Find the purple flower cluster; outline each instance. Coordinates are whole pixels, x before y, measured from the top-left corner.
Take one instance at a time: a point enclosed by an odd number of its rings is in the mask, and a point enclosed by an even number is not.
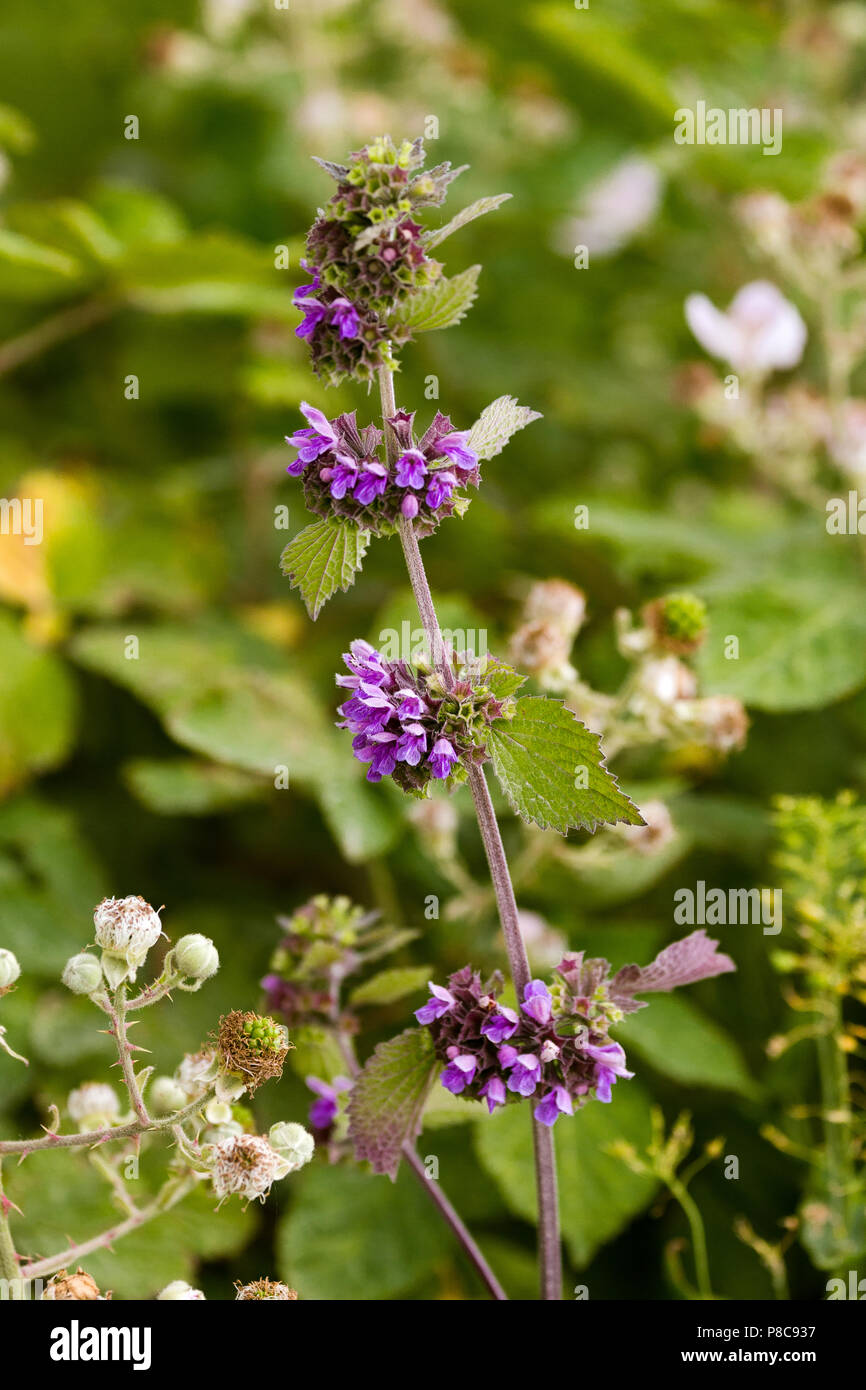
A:
[[[372,425],[359,430],[354,412],[330,420],[319,410],[302,401],[300,410],[309,424],[285,439],[298,455],[286,470],[292,475],[303,477],[306,505],[316,515],[345,517],[377,535],[394,533],[400,517],[413,519],[418,536],[428,535],[444,516],[463,512],[469,501],[458,489],[480,483],[478,457],[468,444],[468,431],[455,431],[448,417],[438,413],[424,435],[417,441],[413,433],[414,414],[399,412],[385,421],[392,438],[395,460],[392,466],[381,458],[382,432]]]
[[[344,657],[349,674],[336,676],[337,684],[354,692],[338,709],[343,718],[339,726],[347,728],[354,734],[353,749],[356,758],[370,765],[367,780],[378,783],[384,775],[393,775],[402,786],[408,778],[408,788],[418,790],[431,778],[446,780],[459,760],[461,750],[454,739],[441,732],[439,713],[444,701],[432,695],[418,675],[406,663],[389,663],[368,643],[357,639]]]
[[[537,1097],[533,1114],[540,1123],[551,1127],[562,1114],[571,1114],[592,1098],[609,1104],[616,1080],[631,1077],[623,1048],[608,1036],[610,1027],[643,1005],[634,994],[662,990],[736,969],[734,965],[701,930],[663,950],[649,967],[627,966],[613,974],[607,960],[585,960],[582,952],[568,954],[557,968],[552,989],[539,978],[526,983],[518,1011],[497,1002],[504,983],[498,971],[484,984],[469,965],[449,977],[447,988],[430,983],[431,997],[415,1014],[418,1023],[431,1029],[438,1058],[443,1062],[442,1085],[453,1094],[485,1101],[490,1114],[499,1106],[521,1098]]]

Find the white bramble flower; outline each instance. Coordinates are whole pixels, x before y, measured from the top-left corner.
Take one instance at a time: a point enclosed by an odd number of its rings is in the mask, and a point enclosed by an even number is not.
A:
[[[114,1123],[120,1112],[120,1104],[116,1093],[110,1085],[103,1083],[86,1083],[70,1092],[67,1100],[67,1109],[71,1118],[78,1123],[84,1130]]]
[[[675,714],[694,732],[694,736],[702,743],[718,752],[725,753],[741,748],[745,741],[749,725],[747,713],[741,702],[733,696],[717,695],[682,702],[675,707]]]
[[[157,1301],[205,1301],[205,1294],[200,1290],[192,1287],[185,1280],[176,1280],[171,1282],[156,1295]]]
[[[866,401],[858,399],[848,399],[841,405],[836,422],[829,431],[828,448],[833,462],[844,472],[856,480],[866,480]]]
[[[602,257],[615,254],[652,221],[658,210],[663,189],[662,176],[655,165],[640,156],[628,156],[586,190],[577,217],[564,220],[558,225],[555,235],[555,248],[571,255],[575,245],[586,245],[591,256]]]
[[[647,661],[640,670],[639,685],[642,693],[663,705],[672,706],[675,702],[690,700],[697,694],[697,681],[693,671],[676,657],[670,656]]]
[[[67,961],[62,974],[62,983],[75,994],[85,995],[90,994],[99,988],[103,978],[102,966],[96,957],[85,952],[73,956]]]
[[[21,970],[19,963],[14,953],[4,948],[0,950],[0,993],[4,993],[12,987],[20,976]]]
[[[268,1135],[268,1141],[272,1148],[289,1163],[289,1172],[296,1171],[310,1161],[313,1156],[315,1148],[315,1141],[312,1134],[300,1123],[283,1121],[273,1124]]]
[[[762,374],[795,366],[801,359],[807,339],[807,328],[798,310],[770,281],[754,281],[740,289],[725,312],[720,311],[704,294],[692,294],[685,302],[686,319],[694,336],[707,352],[728,362],[735,370],[748,374]]]
[[[108,898],[99,904],[93,913],[97,944],[103,949],[103,967],[110,984],[116,986],[126,979],[134,980],[138,967],[142,965],[148,952],[155,944],[162,933],[162,926],[158,913],[141,896],[129,896],[123,899]]]
[[[524,604],[524,616],[526,621],[547,623],[557,627],[573,641],[583,624],[586,614],[586,598],[582,590],[564,580],[553,579],[533,584]]]
[[[175,1080],[185,1094],[187,1102],[196,1099],[208,1090],[217,1073],[217,1059],[211,1051],[203,1051],[185,1055],[175,1072]]]
[[[241,1134],[222,1139],[213,1145],[211,1157],[212,1164],[211,1177],[214,1191],[221,1200],[231,1195],[239,1195],[247,1200],[264,1200],[270,1191],[273,1182],[285,1177],[289,1169],[287,1161],[273,1149],[266,1138],[257,1135]]]

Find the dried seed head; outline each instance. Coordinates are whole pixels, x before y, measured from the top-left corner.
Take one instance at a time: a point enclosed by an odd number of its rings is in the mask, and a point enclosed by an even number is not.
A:
[[[285,1162],[262,1136],[241,1134],[227,1137],[213,1145],[212,1158],[212,1182],[215,1193],[221,1200],[234,1193],[248,1200],[259,1199],[263,1201],[268,1194],[273,1182],[285,1176],[287,1171]]]
[[[653,633],[657,646],[664,651],[679,655],[691,654],[701,646],[707,636],[707,610],[704,601],[693,594],[672,594],[654,601],[644,607],[642,614],[644,621]]]
[[[91,1276],[80,1267],[74,1275],[69,1275],[65,1269],[60,1271],[52,1278],[42,1294],[43,1300],[71,1300],[90,1301],[102,1299],[98,1286]]]
[[[217,1042],[221,1072],[235,1074],[243,1082],[241,1089],[253,1094],[265,1081],[281,1076],[285,1059],[291,1046],[286,1028],[267,1015],[263,1017],[251,1012],[234,1011],[221,1018]]]
[[[247,1300],[298,1300],[297,1291],[282,1283],[264,1278],[242,1286],[239,1280],[234,1284],[237,1291],[236,1301]]]

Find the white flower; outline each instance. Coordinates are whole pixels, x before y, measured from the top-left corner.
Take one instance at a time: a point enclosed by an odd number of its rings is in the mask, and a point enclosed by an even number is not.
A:
[[[289,1170],[287,1161],[273,1149],[266,1138],[257,1135],[242,1134],[224,1138],[213,1145],[211,1178],[215,1194],[222,1199],[235,1193],[249,1200],[258,1199],[264,1200],[274,1182],[284,1177]]]
[[[527,622],[540,622],[554,624],[569,638],[573,640],[583,624],[586,613],[586,599],[583,591],[566,581],[553,580],[535,582],[529,592],[524,607],[524,617]]]
[[[866,478],[866,400],[850,399],[842,403],[838,418],[829,435],[828,446],[831,457],[841,470],[856,480]]]
[[[312,1134],[297,1122],[277,1122],[271,1128],[268,1135],[268,1142],[290,1165],[288,1171],[296,1171],[312,1159],[315,1148],[315,1141]]]
[[[643,826],[619,824],[615,828],[620,837],[626,841],[629,847],[643,854],[652,854],[664,848],[677,834],[667,806],[662,800],[650,800],[640,807],[640,812],[645,822]]]
[[[117,1119],[120,1109],[118,1098],[113,1088],[106,1083],[86,1083],[71,1092],[67,1099],[67,1109],[71,1118],[82,1126],[82,1130],[111,1124]]]
[[[718,752],[726,753],[743,746],[748,731],[749,721],[745,708],[739,700],[732,696],[718,695],[683,702],[675,707],[675,713],[689,727],[694,730],[695,737]]]
[[[204,1094],[208,1089],[217,1072],[217,1063],[214,1054],[208,1051],[185,1055],[175,1072],[175,1080],[186,1096],[187,1100],[193,1100]]]
[[[175,1280],[170,1283],[157,1294],[157,1301],[205,1301],[205,1296],[203,1291],[191,1287],[185,1280]]]
[[[21,973],[20,965],[14,953],[6,949],[0,949],[0,993],[5,992],[12,987],[19,977]]]
[[[794,367],[801,360],[807,337],[807,328],[796,306],[786,299],[775,285],[767,281],[754,281],[740,289],[726,312],[719,311],[704,294],[693,294],[686,299],[685,310],[687,322],[698,342],[712,355],[725,360],[736,370],[746,373],[762,373]]]
[[[162,926],[157,912],[140,896],[130,896],[123,899],[106,899],[96,907],[94,917],[97,944],[103,949],[103,967],[110,984],[115,987],[125,979],[134,980],[137,969],[143,962],[148,952],[162,933]]]
[[[696,677],[690,668],[674,656],[647,660],[640,672],[639,683],[641,692],[664,705],[671,705],[678,700],[690,700],[696,694],[697,686]]]
[[[623,160],[586,191],[577,217],[560,223],[555,238],[556,248],[570,255],[576,245],[586,245],[591,255],[604,256],[615,254],[654,218],[660,203],[662,191],[662,178],[655,165],[638,156],[630,156]]]

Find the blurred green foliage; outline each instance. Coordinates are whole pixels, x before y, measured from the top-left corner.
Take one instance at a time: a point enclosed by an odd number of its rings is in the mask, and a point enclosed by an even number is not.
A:
[[[29,1075],[0,1053],[0,1111],[4,1133],[29,1133],[78,1080],[104,1074],[110,1051],[57,981],[65,957],[90,939],[92,906],[105,892],[163,902],[168,935],[204,930],[219,944],[221,974],[177,1006],[171,1028],[145,1025],[157,1067],[172,1068],[229,1007],[252,1008],[277,934],[273,919],[317,892],[341,892],[422,933],[396,963],[442,976],[465,962],[499,963],[494,921],[425,920],[426,896],[450,894],[389,786],[370,788],[333,723],[333,673],[349,640],[413,618],[397,543],[373,543],[358,582],[312,625],[277,568],[285,540],[307,520],[281,439],[298,426],[297,401],[373,414],[374,403],[350,386],[326,393],[309,375],[291,304],[304,232],[330,184],[309,156],[337,158],[382,130],[413,136],[438,118],[437,156],[468,164],[459,203],[508,188],[514,199],[448,243],[449,271],[484,261],[478,303],[459,330],[426,336],[404,354],[398,401],[423,410],[429,377],[459,428],[505,391],[545,414],[493,462],[467,516],[424,543],[429,573],[449,627],[466,613],[501,646],[528,578],[558,575],[584,587],[590,608],[580,674],[609,690],[622,674],[609,634],[612,610],[693,585],[707,602],[711,637],[700,659],[704,689],[740,696],[755,713],[747,749],[719,769],[673,785],[676,851],[656,862],[622,849],[616,869],[578,878],[564,857],[521,893],[570,943],[620,963],[646,959],[673,936],[672,888],[699,878],[725,887],[767,880],[768,797],[861,788],[866,770],[863,572],[844,542],[828,543],[822,518],[767,494],[742,458],[706,439],[674,395],[674,372],[694,351],[681,314],[685,294],[702,289],[718,302],[760,272],[729,212],[733,196],[756,186],[804,195],[838,137],[837,113],[866,67],[866,47],[838,39],[825,7],[739,0],[613,0],[580,12],[565,3],[411,0],[294,0],[287,11],[253,0],[145,0],[131,9],[85,0],[63,11],[7,0],[0,21],[2,220],[0,235],[0,493],[45,499],[43,544],[0,535],[0,943],[18,953],[24,977],[2,1008],[11,1039],[33,1059]],[[802,1047],[770,1067],[763,1047],[786,1013],[759,928],[722,929],[740,973],[656,1004],[622,1030],[641,1077],[559,1129],[567,1269],[598,1297],[672,1298],[662,1248],[686,1229],[674,1206],[648,1214],[655,1187],[607,1154],[615,1137],[645,1142],[650,1102],[692,1110],[699,1142],[723,1133],[741,1168],[735,1182],[714,1162],[697,1180],[718,1290],[730,1297],[768,1297],[769,1277],[731,1232],[740,1213],[771,1239],[800,1200],[801,1168],[759,1137],[760,1124],[816,1090],[812,1058]],[[97,1279],[125,1296],[148,1296],[169,1278],[194,1277],[212,1297],[227,1297],[233,1278],[288,1277],[306,1298],[480,1297],[480,1287],[406,1174],[397,1183],[317,1162],[246,1217],[196,1204],[91,1264]],[[528,1130],[513,1109],[489,1122],[439,1102],[419,1143],[516,1297],[533,1297]],[[653,159],[665,184],[655,216],[616,254],[573,268],[568,223],[590,183],[634,151]],[[87,1167],[71,1188],[58,1155],[36,1155],[9,1181],[35,1249],[106,1220]],[[779,160],[753,149],[674,146],[673,108],[704,93],[720,105],[773,105],[779,92],[795,111]],[[260,1124],[304,1115],[306,1091],[295,1077],[255,1097]],[[793,1297],[821,1297],[823,1280],[796,1246],[789,1260]],[[409,1005],[378,1003],[370,1043],[404,1027]],[[479,879],[484,871],[466,796],[460,796],[461,846]],[[622,768],[624,778],[677,778],[665,761]],[[723,637],[738,634],[742,659],[724,660]],[[590,530],[574,530],[574,507],[590,505]]]

